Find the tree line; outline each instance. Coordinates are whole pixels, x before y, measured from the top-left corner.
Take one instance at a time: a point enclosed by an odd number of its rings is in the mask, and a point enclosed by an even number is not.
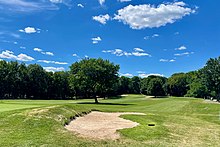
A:
[[[0,99],[58,99],[87,98],[95,98],[95,102],[98,103],[97,97],[102,97],[104,98],[112,96],[116,96],[122,94],[139,94],[152,95],[156,97],[161,96],[180,96],[204,98],[215,98],[220,101],[220,57],[212,59],[209,59],[204,67],[196,71],[185,73],[175,73],[169,78],[158,76],[149,76],[145,78],[141,78],[137,76],[130,78],[123,76],[119,76],[118,72],[120,68],[119,65],[116,65],[108,60],[98,59],[84,59],[71,65],[69,71],[53,72],[47,72],[40,65],[36,64],[25,65],[24,63],[19,63],[15,61],[5,62],[7,61],[0,61]]]

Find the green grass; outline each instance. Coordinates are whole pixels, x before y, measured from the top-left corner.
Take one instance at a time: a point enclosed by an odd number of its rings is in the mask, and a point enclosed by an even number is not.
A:
[[[58,101],[50,100],[46,101],[42,100],[0,100],[0,146],[68,146],[133,146],[205,146],[220,146],[220,105],[218,104],[205,103],[202,99],[186,98],[151,98],[140,95],[128,95],[130,96],[115,99],[100,100],[101,104],[94,104],[92,100],[76,100],[78,101],[64,100]],[[72,117],[83,112],[88,112],[92,110],[97,110],[107,112],[141,112],[146,114],[145,116],[135,115],[123,115],[122,117],[139,123],[140,125],[134,128],[119,130],[121,134],[121,139],[113,141],[109,140],[91,140],[77,137],[73,133],[68,131],[63,127],[65,123],[69,122]],[[155,126],[148,126],[149,122],[155,124]]]

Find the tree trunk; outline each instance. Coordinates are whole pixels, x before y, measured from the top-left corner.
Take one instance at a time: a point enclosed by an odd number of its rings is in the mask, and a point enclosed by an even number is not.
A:
[[[97,97],[95,97],[95,103],[98,104],[99,103]]]

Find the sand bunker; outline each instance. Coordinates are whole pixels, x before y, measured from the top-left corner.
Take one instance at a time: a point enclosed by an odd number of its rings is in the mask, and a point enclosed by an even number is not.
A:
[[[84,137],[96,139],[110,139],[114,140],[120,138],[120,134],[115,131],[118,130],[126,128],[131,128],[135,127],[139,125],[139,123],[133,122],[129,120],[125,120],[125,119],[119,117],[120,115],[129,114],[142,115],[146,115],[143,113],[127,113],[129,112],[123,113],[110,113],[98,112],[94,111],[96,112],[91,112],[91,113],[82,117],[76,118],[75,120],[71,121],[69,125],[65,126],[65,128],[78,134],[79,136]]]

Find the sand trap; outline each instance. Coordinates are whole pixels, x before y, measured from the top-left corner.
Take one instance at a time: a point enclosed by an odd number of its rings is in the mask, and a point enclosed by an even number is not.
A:
[[[143,113],[132,113],[128,112],[124,113],[110,113],[98,112],[94,111],[89,114],[82,117],[76,118],[75,120],[71,121],[69,125],[65,126],[65,128],[76,133],[77,134],[82,137],[85,137],[95,139],[111,139],[113,140],[118,139],[120,138],[120,134],[115,131],[118,130],[126,128],[131,128],[135,127],[139,125],[139,123],[133,122],[129,120],[125,120],[125,119],[119,117],[120,115],[129,114],[142,115],[146,115]]]
[[[206,103],[219,104],[220,104],[220,102],[216,101],[218,100],[211,101],[213,100],[204,100],[205,104]]]

